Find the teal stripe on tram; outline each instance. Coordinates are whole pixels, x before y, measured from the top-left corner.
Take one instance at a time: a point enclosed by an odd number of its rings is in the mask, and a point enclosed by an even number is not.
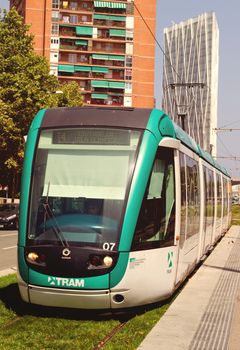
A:
[[[33,160],[35,148],[36,143],[38,134],[38,130],[42,122],[43,117],[45,112],[45,109],[38,112],[31,125],[27,138],[24,161],[22,180],[21,189],[20,204],[21,208],[20,211],[19,232],[20,230],[19,245],[21,246],[25,245],[26,241],[27,221],[28,202],[29,198],[30,184]]]
[[[148,179],[148,175],[151,170],[154,158],[155,153],[158,145],[154,136],[151,132],[145,130],[143,137],[139,154],[134,174],[127,204],[126,213],[123,224],[121,237],[119,247],[119,251],[120,253],[118,261],[116,265],[110,274],[110,288],[114,287],[120,282],[124,275],[128,264],[129,252],[131,248],[131,244],[134,233],[137,220]],[[144,154],[148,154],[148,157],[144,157]]]
[[[109,274],[99,275],[101,276],[72,278],[73,277],[59,277],[48,275],[42,274],[33,270],[30,267],[29,272],[29,283],[34,285],[57,288],[86,290],[85,289],[91,290],[94,289],[109,289]]]
[[[121,238],[120,240],[119,251],[130,251],[132,238],[133,236],[138,216],[148,179],[148,174],[150,174],[158,144],[158,143],[154,135],[150,132],[146,130],[143,137],[141,147],[135,169],[133,177],[130,191],[126,211],[126,215],[124,219]]]
[[[164,135],[161,134],[166,134],[171,137],[175,135],[173,126],[170,118],[161,111],[156,109],[151,112],[148,123],[146,127],[147,130],[144,133],[138,158],[131,186],[126,211],[126,215],[124,219],[119,247],[120,254],[119,259],[117,264],[110,274],[110,288],[115,287],[120,282],[124,275],[128,264],[129,257],[129,253],[139,213],[144,195],[148,180],[148,175],[150,174],[158,145]]]
[[[120,252],[119,256],[118,261],[115,267],[110,274],[110,288],[112,288],[114,287],[120,282],[124,275],[128,264],[129,256],[129,252]]]
[[[30,183],[34,153],[36,143],[38,134],[38,130],[42,122],[45,110],[40,110],[37,114],[33,120],[31,125],[29,131],[25,148],[25,153],[22,180],[21,188],[20,205],[21,209],[20,212],[18,244],[18,263],[19,273],[22,279],[28,284],[28,267],[25,260],[24,254],[24,247],[26,243],[27,221],[28,203],[30,187]]]
[[[18,252],[17,256],[18,262],[18,267],[19,273],[22,279],[27,283],[29,282],[28,277],[28,267],[25,260],[25,248],[21,246],[18,246]]]
[[[155,136],[158,142],[159,143],[163,137],[169,137],[176,138],[175,133],[174,126],[172,121],[169,116],[162,111],[158,110],[159,109],[155,109],[151,112],[150,116],[146,129],[147,129],[154,133]]]

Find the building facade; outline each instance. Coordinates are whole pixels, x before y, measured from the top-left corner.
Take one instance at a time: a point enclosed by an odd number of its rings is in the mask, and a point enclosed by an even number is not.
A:
[[[213,129],[217,127],[218,74],[219,56],[219,32],[216,17],[214,13],[205,13],[195,18],[176,24],[164,29],[165,53],[163,75],[163,108],[174,120],[178,124],[184,128],[197,142],[203,149],[216,155],[216,144],[217,146],[216,133]]]
[[[154,39],[141,17],[144,13],[144,19],[155,34],[156,14],[156,0],[150,0],[146,2],[142,0],[122,0],[118,1],[78,0],[71,1],[55,0],[10,0],[10,7],[15,6],[18,11],[24,18],[24,22],[31,25],[30,32],[34,33],[34,48],[37,53],[46,57],[49,61],[51,74],[56,75],[61,82],[77,81],[82,91],[85,104],[109,106],[142,107],[154,107],[154,67],[155,45]]]

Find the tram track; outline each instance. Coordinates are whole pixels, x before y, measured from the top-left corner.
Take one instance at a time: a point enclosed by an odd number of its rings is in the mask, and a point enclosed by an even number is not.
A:
[[[101,340],[92,350],[97,350],[102,349],[116,334],[129,322],[127,321],[123,322],[122,322],[116,326]]]
[[[16,317],[13,319],[7,322],[2,325],[2,328],[6,328],[17,322],[21,320],[21,317],[17,316],[19,317]]]

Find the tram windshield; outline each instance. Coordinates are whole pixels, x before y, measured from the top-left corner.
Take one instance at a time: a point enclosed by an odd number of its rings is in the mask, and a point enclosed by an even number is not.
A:
[[[92,128],[76,128],[72,129],[43,130],[40,135],[33,173],[28,235],[30,245],[43,245],[60,244],[64,245],[89,246],[116,251],[118,243],[118,233],[123,211],[127,185],[133,170],[141,132],[135,130]]]

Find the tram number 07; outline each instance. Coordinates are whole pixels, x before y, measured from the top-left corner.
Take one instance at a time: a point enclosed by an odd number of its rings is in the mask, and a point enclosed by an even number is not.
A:
[[[116,244],[114,243],[110,243],[107,242],[103,243],[103,249],[106,250],[111,250],[111,252],[114,248]]]

